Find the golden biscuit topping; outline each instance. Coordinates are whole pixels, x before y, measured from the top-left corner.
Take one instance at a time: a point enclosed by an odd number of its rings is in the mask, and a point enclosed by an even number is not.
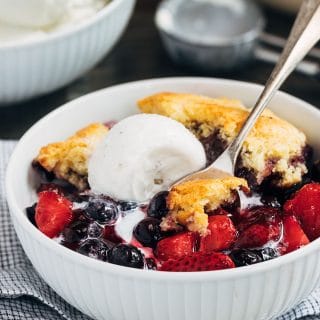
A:
[[[46,171],[54,173],[56,177],[67,181],[81,190],[88,188],[88,183],[87,179],[88,171],[88,160],[97,144],[106,136],[108,129],[105,125],[98,123],[93,123],[77,132],[66,140],[61,142],[51,143],[46,146],[41,148],[39,153],[35,160],[35,162],[40,164]]]
[[[179,228],[179,225],[185,226],[189,231],[198,232],[202,235],[205,235],[207,231],[208,221],[208,217],[207,213],[215,210],[221,207],[222,205],[234,202],[234,192],[240,187],[248,188],[247,182],[243,179],[234,177],[227,177],[229,178],[195,180],[186,182],[173,187],[168,196],[167,200],[167,204],[169,211],[168,215],[162,220],[161,227],[163,230],[167,230]]]
[[[307,169],[303,160],[299,162],[294,160],[302,156],[303,150],[306,145],[306,139],[305,135],[291,124],[273,114],[270,110],[266,110],[258,120],[255,126],[251,131],[243,145],[239,158],[240,160],[239,165],[254,173],[258,184],[269,176],[276,177],[275,184],[281,187],[287,187],[301,181],[302,176],[307,173]],[[249,111],[245,109],[241,103],[236,100],[220,99],[214,99],[206,97],[188,94],[174,93],[160,93],[144,98],[138,102],[141,111],[147,113],[154,113],[170,117],[182,123],[189,129],[203,142],[212,135],[214,141],[204,143],[209,144],[209,149],[217,148],[216,144],[218,140],[225,146],[232,141],[239,131],[248,115]],[[219,153],[223,147],[220,147]]]

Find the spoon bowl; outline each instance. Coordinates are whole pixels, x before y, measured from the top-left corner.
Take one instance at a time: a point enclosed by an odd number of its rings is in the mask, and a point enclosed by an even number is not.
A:
[[[189,181],[203,179],[220,179],[227,178],[234,175],[233,172],[233,165],[231,161],[230,162],[231,159],[227,151],[227,150],[221,154],[213,163],[213,164],[209,166],[202,170],[195,172],[184,177],[176,182],[175,182],[173,186]]]

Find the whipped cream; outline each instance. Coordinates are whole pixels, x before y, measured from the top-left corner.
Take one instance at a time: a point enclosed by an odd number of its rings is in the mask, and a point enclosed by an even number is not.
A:
[[[32,39],[37,39],[45,37],[50,33],[72,26],[90,17],[103,8],[108,1],[106,0],[19,0],[0,0],[0,45],[9,43],[25,41]]]
[[[88,168],[88,178],[90,186],[93,192],[107,194],[115,198],[123,200],[132,200],[140,202],[148,200],[156,193],[167,188],[176,181],[186,175],[204,167],[206,163],[205,152],[202,145],[194,135],[180,123],[164,116],[149,114],[139,114],[127,118],[121,121],[112,128],[104,140],[98,145],[89,161]]]

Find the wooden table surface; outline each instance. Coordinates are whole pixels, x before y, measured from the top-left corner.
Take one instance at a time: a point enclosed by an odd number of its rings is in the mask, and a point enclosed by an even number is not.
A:
[[[137,5],[133,16],[125,33],[111,53],[91,71],[65,88],[39,98],[12,106],[0,108],[0,139],[17,139],[35,122],[50,111],[68,101],[95,90],[113,85],[135,80],[160,77],[181,76],[208,76],[200,72],[192,71],[175,65],[171,62],[163,48],[158,34],[153,22],[153,18],[158,1],[154,0],[137,0]],[[320,107],[320,81],[295,73],[288,80],[282,89],[315,105]],[[271,65],[261,62],[253,62],[249,68],[230,74],[208,75],[214,77],[221,77],[259,83],[264,83],[272,69]],[[293,21],[292,17],[270,10],[264,10],[267,21],[267,31],[283,36],[287,36]]]

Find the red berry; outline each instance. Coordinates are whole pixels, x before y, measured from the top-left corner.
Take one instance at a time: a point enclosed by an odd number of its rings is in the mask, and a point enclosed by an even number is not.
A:
[[[275,208],[261,206],[248,209],[241,212],[240,219],[240,223],[237,224],[237,229],[239,233],[238,239],[235,245],[238,248],[255,248],[264,246],[267,242],[272,241],[276,241],[280,239],[281,233],[281,224],[282,222],[280,217],[281,213],[279,209]]]
[[[284,206],[284,210],[287,214],[296,216],[300,222],[303,230],[307,236],[311,241],[315,239],[320,236],[320,183],[312,183],[304,186],[298,191],[292,199],[287,201]]]
[[[229,217],[225,215],[215,215],[209,217],[208,229],[210,233],[205,237],[201,238],[200,243],[200,251],[205,252],[217,251],[224,250],[228,249],[235,241],[237,236],[237,232],[235,228],[233,223]]]
[[[196,239],[196,234],[191,232],[183,232],[178,234],[165,238],[159,241],[156,248],[156,253],[157,257],[161,260],[176,259],[190,254],[195,251]]]
[[[309,240],[304,232],[301,227],[295,216],[285,216],[283,219],[283,238],[281,242],[281,245],[280,250],[282,254],[288,253],[297,249],[309,243]]]
[[[275,223],[271,224],[263,223],[265,224],[256,224],[252,225],[246,229],[241,233],[237,242],[236,246],[240,248],[255,248],[264,246],[268,242],[272,240],[274,241],[279,240],[280,236],[280,225]]]
[[[113,226],[108,226],[108,225],[104,227],[103,234],[103,238],[117,244],[120,243],[122,243],[122,239],[118,236],[115,230],[115,227]]]
[[[230,257],[224,254],[215,252],[208,253],[198,252],[194,252],[187,256],[181,257],[177,259],[171,259],[163,263],[159,270],[164,271],[182,272],[203,271],[218,270],[231,268],[235,267],[234,263]]]
[[[39,193],[39,200],[36,209],[35,219],[37,227],[46,235],[51,238],[58,236],[63,229],[71,222],[73,217],[72,210],[72,203],[67,199],[61,195],[54,191],[49,190],[47,191],[43,191]]]
[[[277,208],[262,206],[257,206],[247,209],[241,211],[239,216],[236,217],[237,221],[237,231],[238,229],[240,233],[241,232],[246,229],[250,226],[256,224],[269,224],[278,223],[281,221],[280,217],[282,216],[281,211]]]

